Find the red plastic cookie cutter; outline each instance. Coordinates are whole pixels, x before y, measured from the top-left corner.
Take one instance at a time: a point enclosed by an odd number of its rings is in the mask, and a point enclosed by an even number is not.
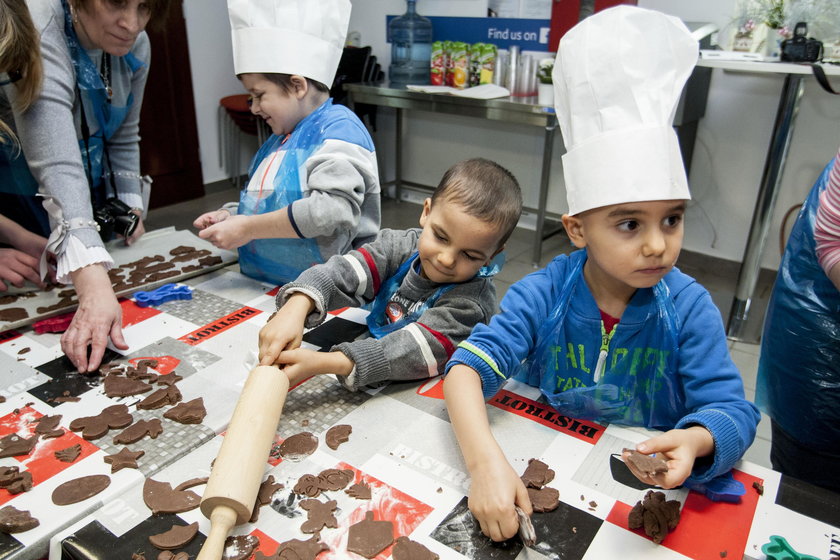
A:
[[[44,319],[33,324],[33,330],[38,334],[63,332],[67,330],[76,312],[71,312],[45,319]]]
[[[169,301],[178,300],[188,300],[192,299],[192,290],[189,286],[170,283],[151,291],[140,291],[133,294],[133,297],[136,304],[141,307],[156,306]]]

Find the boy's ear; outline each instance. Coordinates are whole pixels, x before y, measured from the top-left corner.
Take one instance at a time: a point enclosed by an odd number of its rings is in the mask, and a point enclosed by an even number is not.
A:
[[[305,96],[308,91],[309,87],[308,81],[305,77],[298,75],[292,75],[290,78],[293,88],[293,94],[296,98],[301,99]]]
[[[584,233],[583,221],[577,216],[571,216],[567,214],[564,214],[561,219],[568,237],[577,248],[584,248],[586,244]]]
[[[431,210],[431,198],[426,198],[423,203],[423,208],[419,222],[421,228],[425,227],[425,223]]]

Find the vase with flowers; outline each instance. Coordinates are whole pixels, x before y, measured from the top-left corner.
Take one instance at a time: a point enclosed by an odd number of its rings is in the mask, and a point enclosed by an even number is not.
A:
[[[552,74],[554,63],[554,57],[540,59],[538,66],[537,72],[538,84],[538,104],[552,106],[554,102],[554,91],[552,78]]]
[[[730,45],[730,49],[735,51],[760,53],[767,59],[779,59],[781,52],[781,43],[791,35],[791,29],[787,23],[788,19],[787,7],[784,0],[739,0],[733,22],[733,29]]]

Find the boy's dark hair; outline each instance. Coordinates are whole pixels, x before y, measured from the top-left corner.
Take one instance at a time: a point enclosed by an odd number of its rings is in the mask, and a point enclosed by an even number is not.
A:
[[[292,74],[278,73],[262,73],[262,75],[266,80],[270,81],[280,87],[285,93],[289,94],[293,92],[294,88],[291,79]],[[314,88],[318,91],[325,93],[329,93],[329,87],[320,82],[309,78],[305,78],[310,87]]]
[[[433,207],[436,200],[444,200],[456,203],[468,214],[487,223],[497,224],[503,233],[498,246],[503,245],[516,227],[522,210],[522,198],[520,186],[512,173],[495,162],[482,158],[474,158],[458,162],[446,171],[431,198]]]

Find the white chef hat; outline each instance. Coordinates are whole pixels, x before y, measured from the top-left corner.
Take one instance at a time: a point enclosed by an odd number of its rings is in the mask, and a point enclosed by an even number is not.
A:
[[[350,0],[227,0],[231,26],[235,73],[273,73],[296,74],[319,82],[327,86],[331,86],[343,51],[351,10]]]
[[[683,87],[698,58],[698,43],[679,19],[655,11],[622,5],[596,13],[580,22],[561,38],[553,72],[556,112],[567,151],[562,160],[570,215],[608,205],[640,201],[689,199],[690,195],[678,141],[672,122]]]

